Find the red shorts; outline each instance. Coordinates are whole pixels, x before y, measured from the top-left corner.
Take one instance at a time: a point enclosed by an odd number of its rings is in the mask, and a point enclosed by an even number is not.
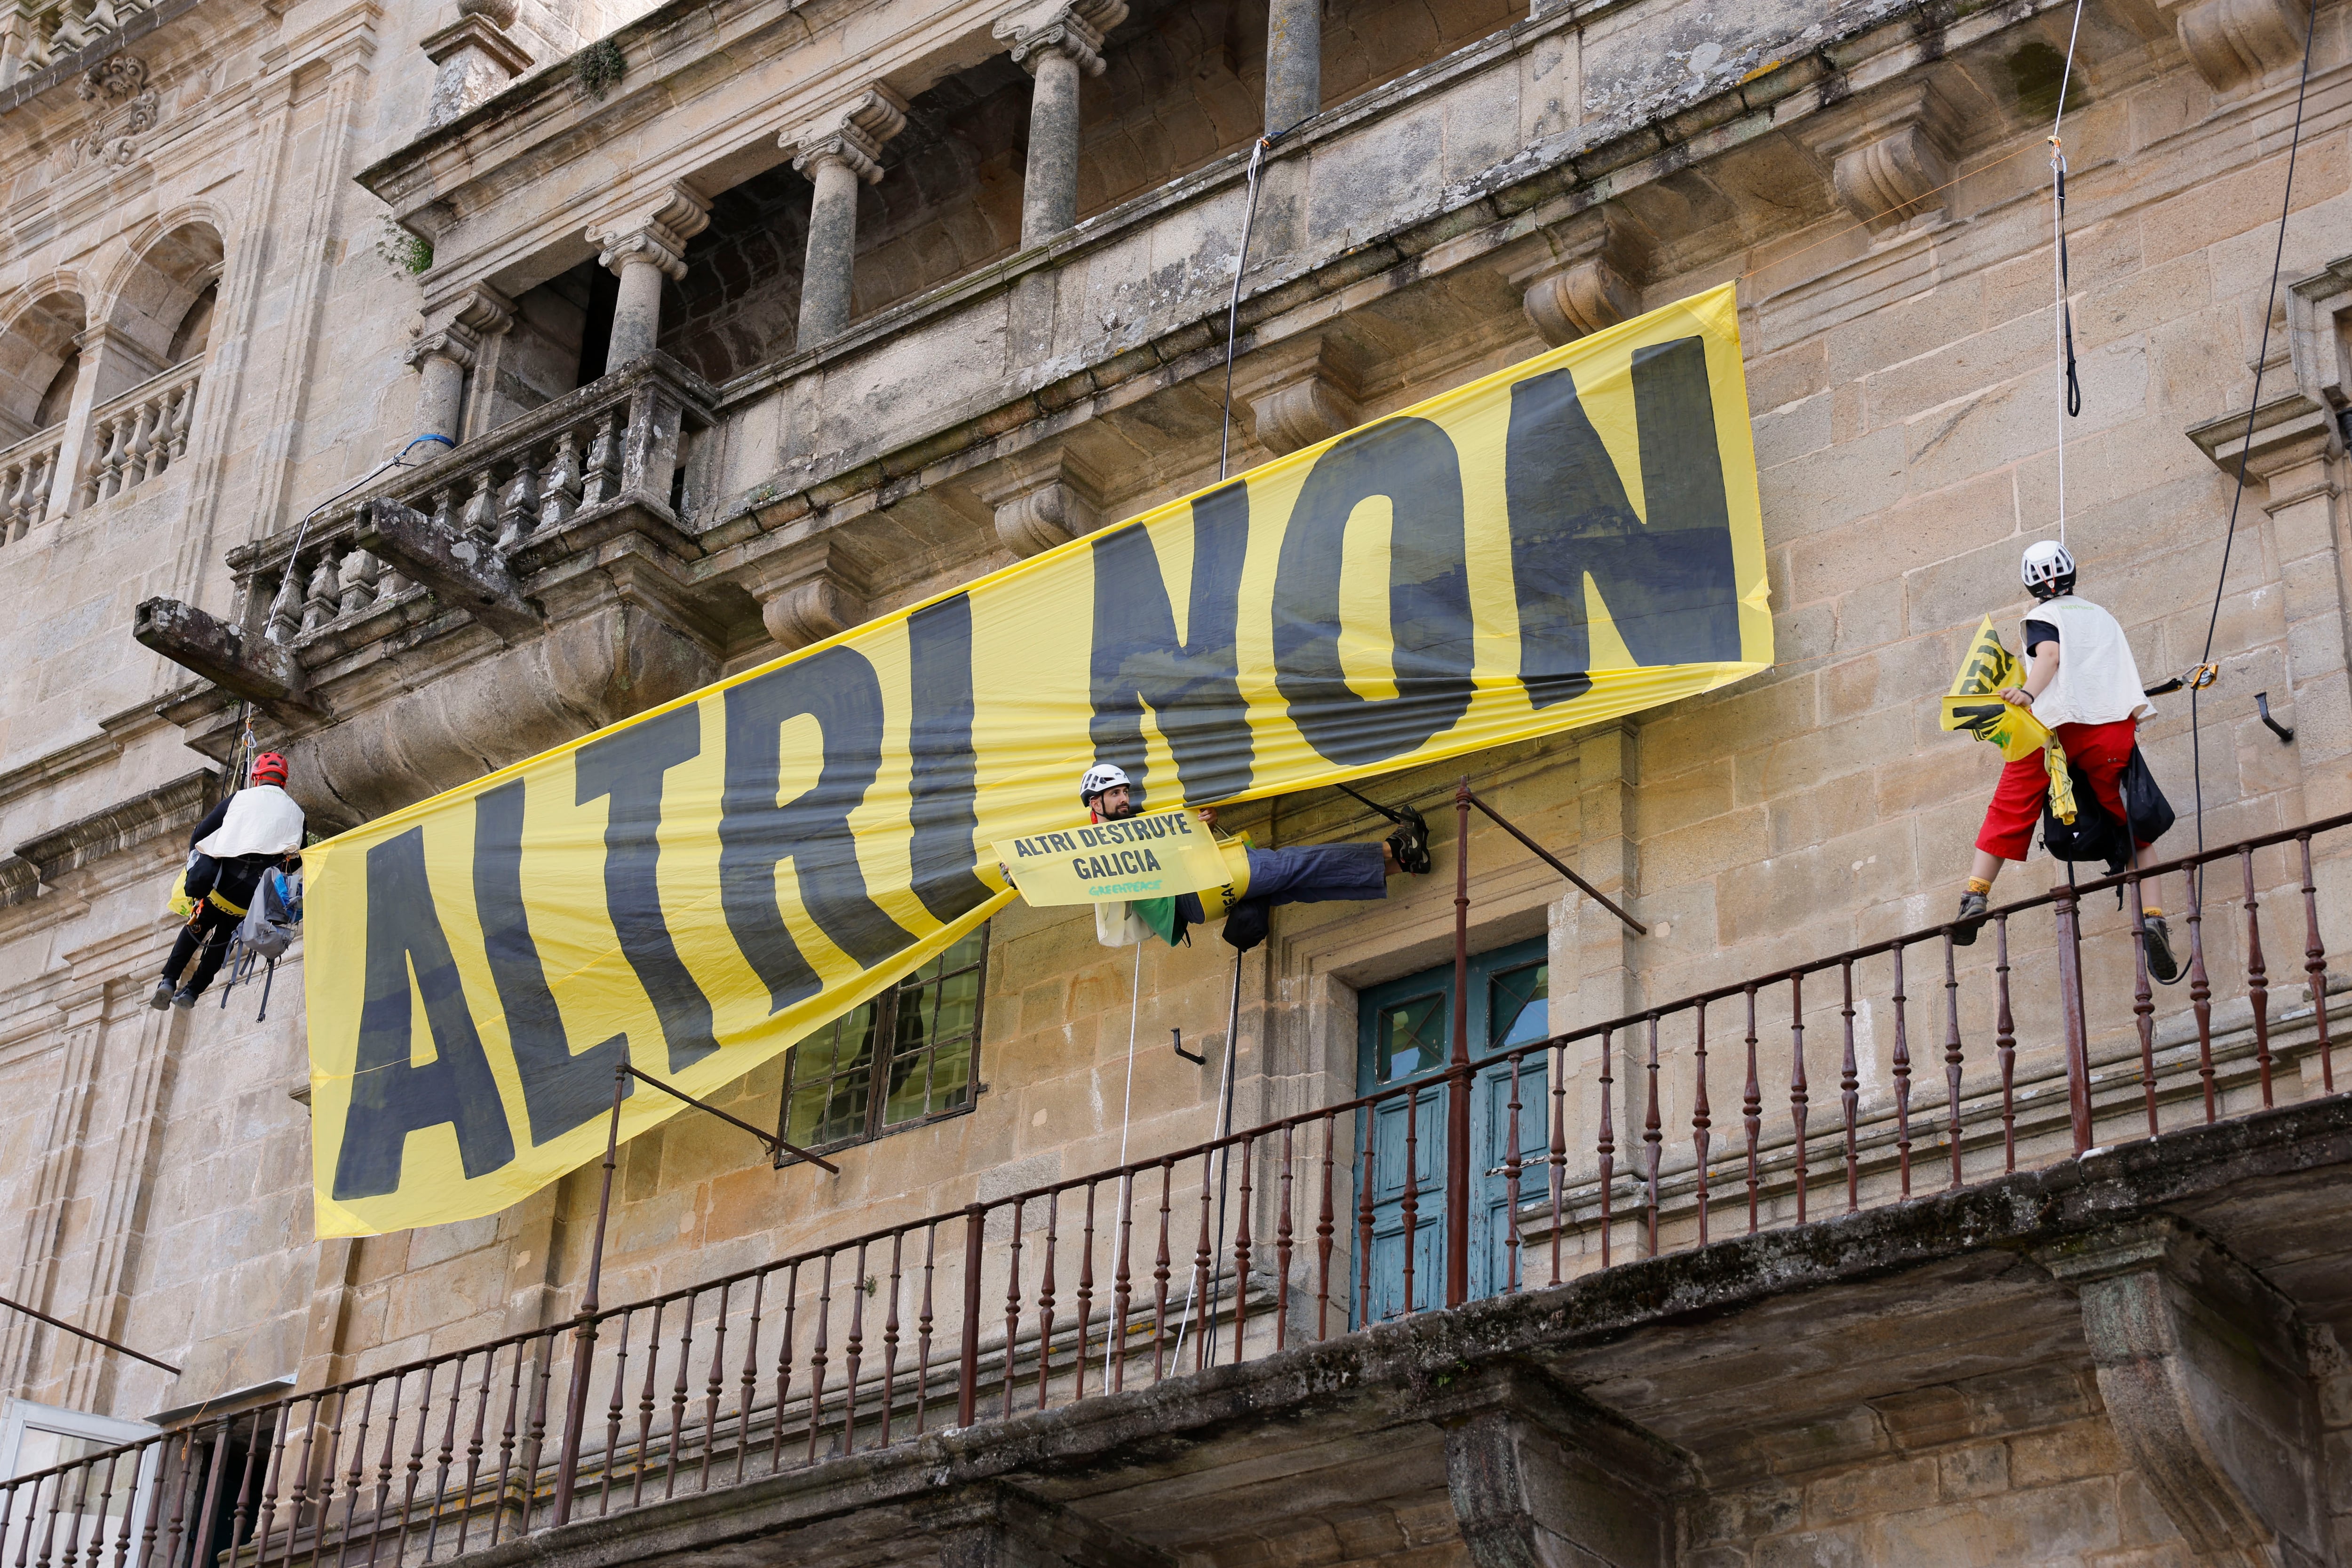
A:
[[[2048,794],[2048,773],[2042,754],[2005,763],[1975,846],[2007,860],[2023,861]],[[2120,773],[2128,763],[2135,743],[2136,721],[2130,719],[2100,725],[2063,723],[2053,729],[2070,763],[2084,771],[2099,803],[2119,821],[2128,821],[2119,787]]]

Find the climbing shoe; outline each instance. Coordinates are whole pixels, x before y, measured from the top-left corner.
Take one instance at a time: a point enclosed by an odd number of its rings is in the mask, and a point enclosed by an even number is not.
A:
[[[2163,916],[2147,914],[2143,919],[2144,943],[2148,973],[2158,983],[2169,984],[2176,979],[2179,972],[2178,963],[2169,944],[2168,928]]]
[[[193,1009],[198,998],[195,993],[184,988],[176,992],[171,998],[172,1005],[182,1010]]]
[[[172,1005],[174,989],[173,982],[167,978],[158,981],[151,995],[150,1005],[155,1010],[166,1010]]]
[[[1401,870],[1412,875],[1427,875],[1433,868],[1428,844],[1428,828],[1424,818],[1416,809],[1407,806],[1399,809],[1396,815],[1402,819],[1402,824],[1386,840]]]
[[[1953,925],[1952,941],[1957,945],[1972,945],[1977,939],[1979,928],[1988,917],[1989,900],[1986,894],[1969,890],[1963,894]]]

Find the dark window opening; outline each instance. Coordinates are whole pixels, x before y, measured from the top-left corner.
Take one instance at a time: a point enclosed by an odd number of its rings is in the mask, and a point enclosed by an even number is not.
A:
[[[861,1142],[968,1110],[976,1090],[987,929],[983,926],[872,1000],[796,1044],[789,1058],[786,1081],[787,1140],[803,1148],[820,1150]]]

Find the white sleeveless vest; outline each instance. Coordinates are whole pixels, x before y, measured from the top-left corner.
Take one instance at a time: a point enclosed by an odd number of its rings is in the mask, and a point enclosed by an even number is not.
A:
[[[2036,604],[2023,618],[2050,624],[2058,631],[2061,653],[2058,675],[2034,702],[2032,710],[2043,723],[2054,727],[2062,723],[2102,724],[2154,714],[2144,696],[2144,684],[2124,631],[2107,610],[2071,595]]]

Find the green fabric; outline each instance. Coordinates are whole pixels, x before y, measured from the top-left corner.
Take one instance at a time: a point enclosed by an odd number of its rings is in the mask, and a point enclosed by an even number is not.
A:
[[[1176,910],[1176,899],[1172,898],[1131,900],[1129,907],[1153,931],[1171,946],[1181,944],[1185,932],[1185,923]]]

